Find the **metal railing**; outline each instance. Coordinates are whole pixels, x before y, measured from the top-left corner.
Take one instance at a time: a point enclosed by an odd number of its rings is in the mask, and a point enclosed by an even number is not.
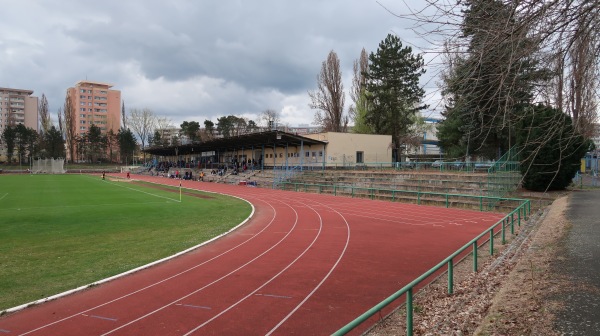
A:
[[[489,252],[492,256],[494,252],[494,237],[501,234],[501,243],[506,244],[506,231],[509,226],[511,235],[514,235],[515,225],[515,216],[517,225],[521,226],[521,219],[527,219],[531,210],[530,200],[522,200],[521,204],[499,221],[486,230],[422,275],[408,284],[398,291],[364,313],[334,333],[332,335],[344,335],[351,331],[368,319],[404,295],[406,298],[406,335],[413,336],[413,296],[415,287],[438,271],[447,265],[448,287],[448,294],[453,294],[454,284],[454,259],[471,248],[473,259],[473,271],[477,273],[478,265],[477,261],[478,257],[479,240],[489,235]]]
[[[332,194],[336,196],[348,196],[353,198],[386,199],[393,201],[406,200],[410,200],[420,204],[435,204],[442,205],[448,208],[452,206],[468,205],[472,208],[476,208],[480,211],[488,211],[494,208],[500,203],[521,203],[523,199],[514,198],[494,197],[482,195],[473,195],[430,192],[375,188],[321,184],[314,184],[298,182],[280,182],[273,188],[284,190]]]

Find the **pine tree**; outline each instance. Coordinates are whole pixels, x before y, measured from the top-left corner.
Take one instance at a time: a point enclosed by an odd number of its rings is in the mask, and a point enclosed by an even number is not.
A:
[[[400,161],[401,150],[414,136],[411,132],[411,127],[414,123],[417,112],[428,107],[422,103],[425,91],[419,84],[420,76],[425,73],[424,62],[421,55],[413,55],[411,47],[403,47],[400,39],[396,36],[389,34],[379,45],[377,52],[369,54],[369,71],[367,75],[367,87],[369,108],[365,116],[365,123],[372,127],[375,133],[392,135],[393,147],[393,160]]]

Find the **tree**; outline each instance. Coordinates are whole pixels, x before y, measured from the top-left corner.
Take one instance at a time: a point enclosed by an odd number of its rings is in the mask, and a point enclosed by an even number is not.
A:
[[[86,134],[85,138],[87,143],[88,153],[91,162],[95,162],[103,157],[103,153],[105,153],[106,149],[107,141],[106,136],[102,134],[100,128],[93,124],[89,128]]]
[[[63,113],[62,118],[59,118],[59,124],[61,119],[64,123],[64,129],[65,137],[67,145],[69,152],[71,162],[74,162],[75,158],[76,140],[77,132],[75,123],[74,119],[74,115],[75,111],[69,91],[67,91],[63,108]]]
[[[463,73],[474,79],[481,69],[480,81],[487,84],[488,90],[473,90],[474,96],[479,92],[481,101],[495,100],[510,107],[513,103],[508,93],[520,91],[524,83],[535,83],[530,92],[533,96],[530,101],[543,102],[573,117],[573,125],[585,138],[591,135],[598,111],[598,90],[600,86],[600,32],[600,2],[595,0],[555,1],[533,0],[501,1],[482,0],[454,1],[431,0],[424,2],[427,8],[414,8],[406,18],[414,21],[416,30],[436,46],[430,49],[446,50],[445,45],[452,44],[452,53],[459,55],[467,51],[474,56],[468,59],[472,73]],[[481,108],[475,111],[464,109],[464,113],[470,113],[472,128],[462,130],[466,137],[474,138],[479,133],[476,143],[485,145],[491,153],[491,145],[495,140],[510,141],[514,137],[509,126],[519,123],[524,114],[512,108],[499,109],[495,119],[490,119],[490,109]],[[543,79],[532,81],[529,77],[534,74],[522,68],[528,60],[537,62],[537,70],[548,69]],[[483,133],[477,125],[483,121],[485,128]],[[443,63],[444,68],[453,67],[452,63]],[[495,56],[501,62],[493,63]],[[460,120],[454,120],[454,124],[460,124]],[[499,124],[502,132],[496,132]],[[437,42],[431,37],[438,36]],[[498,154],[496,149],[493,156]]]
[[[194,121],[184,121],[180,126],[181,130],[181,134],[185,135],[192,143],[198,140],[198,134],[200,129],[200,125],[198,122]]]
[[[52,124],[48,108],[48,102],[46,97],[43,93],[38,108],[38,112],[40,124],[40,134],[44,134],[49,131]]]
[[[133,154],[137,146],[137,141],[133,133],[130,129],[121,128],[117,133],[117,137],[120,151],[121,163],[125,163],[133,158]]]
[[[27,127],[23,124],[19,124],[14,127],[15,137],[15,146],[17,150],[20,164],[21,163],[25,155],[32,156],[34,152],[34,146],[37,140],[38,133],[34,129]]]
[[[64,146],[65,142],[61,133],[53,124],[48,131],[43,134],[43,147],[48,158],[65,158],[65,148]]]
[[[109,157],[108,158],[110,162],[114,162],[118,147],[118,140],[117,136],[112,129],[109,129],[105,136],[106,138],[106,149],[107,147]]]
[[[4,143],[6,147],[7,155],[8,162],[12,162],[12,158],[14,154],[15,145],[16,143],[16,139],[17,135],[14,126],[6,126],[3,131],[2,134],[2,138]]]
[[[156,118],[155,137],[156,135],[156,131],[158,131],[160,135],[159,140],[160,138],[161,142],[158,142],[155,138],[154,142],[154,146],[168,146],[170,142],[170,140],[167,135],[168,130],[171,126],[172,122],[170,118],[164,117],[158,117]]]
[[[239,119],[235,116],[232,115],[228,116],[224,116],[217,119],[217,131],[225,138],[233,136],[235,133],[235,128],[237,124],[237,119]]]
[[[126,111],[124,101],[122,103],[121,115],[122,121],[122,128],[127,128],[127,124]]]
[[[365,123],[371,127],[378,134],[387,134],[392,136],[393,161],[400,160],[402,148],[411,142],[415,135],[411,133],[411,127],[415,121],[415,116],[418,111],[428,107],[421,103],[425,92],[419,85],[420,76],[425,73],[422,55],[413,55],[411,47],[403,47],[398,37],[390,34],[379,45],[377,52],[369,54],[369,71],[367,75],[367,87],[369,108],[365,116]]]
[[[344,115],[344,96],[339,57],[332,49],[328,55],[327,60],[322,63],[321,71],[317,76],[317,90],[308,92],[311,99],[310,108],[320,110],[315,113],[315,123],[320,126],[326,131],[339,132],[346,132],[348,123],[348,116]]]
[[[470,40],[467,50],[452,60],[452,65],[444,79],[445,87],[444,94],[450,97],[445,114],[449,123],[460,127],[459,131],[472,144],[478,144],[467,152],[491,159],[497,159],[516,143],[514,125],[521,117],[523,108],[532,101],[535,87],[548,78],[547,71],[539,68],[535,53],[536,49],[534,41],[527,37],[528,27],[518,24],[511,7],[497,0],[475,0],[467,2],[468,6],[465,12],[462,38]],[[449,125],[445,125],[441,137],[450,132]],[[498,35],[498,31],[509,32],[506,36]]]
[[[571,117],[556,109],[542,105],[536,105],[528,108],[525,116],[518,125],[519,130],[517,139],[522,157],[521,172],[523,176],[522,184],[524,188],[536,191],[563,190],[568,186],[579,169],[581,160],[587,151],[586,142],[583,136],[578,133],[573,126]]]
[[[210,120],[205,120],[204,123],[205,129],[205,133],[208,139],[210,139],[214,137],[215,128],[214,126],[214,122],[213,122]]]
[[[259,119],[260,121],[264,122],[264,127],[269,130],[271,130],[276,129],[276,128],[279,124],[281,120],[281,117],[280,112],[273,109],[267,109],[261,113]]]
[[[367,87],[368,63],[368,55],[365,49],[363,47],[359,59],[355,60],[353,64],[353,72],[352,87],[350,92],[350,96],[354,104],[349,107],[349,117],[354,121],[353,133],[359,133],[368,134],[372,133],[372,129],[366,124],[365,119],[368,109]]]
[[[150,109],[145,108],[141,110],[137,109],[131,109],[129,114],[128,123],[133,130],[137,135],[141,142],[142,149],[146,148],[145,147],[146,141],[148,137],[154,129],[156,122],[156,117]],[[145,158],[145,151],[144,153],[144,160]]]

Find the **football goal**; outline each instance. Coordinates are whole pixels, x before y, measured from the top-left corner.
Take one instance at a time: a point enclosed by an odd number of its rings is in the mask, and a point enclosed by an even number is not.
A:
[[[64,158],[58,158],[54,159],[50,158],[46,159],[42,159],[38,158],[33,162],[32,169],[32,173],[36,174],[40,173],[57,174],[63,174],[67,172],[64,168]]]

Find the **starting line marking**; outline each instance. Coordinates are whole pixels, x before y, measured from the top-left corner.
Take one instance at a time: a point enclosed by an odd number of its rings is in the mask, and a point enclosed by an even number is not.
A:
[[[105,320],[113,321],[117,321],[117,319],[116,318],[112,318],[106,317],[95,315],[90,315],[82,314],[83,316],[95,318]]]
[[[205,306],[201,306],[186,304],[175,304],[178,306],[188,307],[201,309],[205,309],[209,310],[213,308]]]
[[[10,333],[10,331],[9,330],[1,329],[0,328],[0,332],[3,333]]]

